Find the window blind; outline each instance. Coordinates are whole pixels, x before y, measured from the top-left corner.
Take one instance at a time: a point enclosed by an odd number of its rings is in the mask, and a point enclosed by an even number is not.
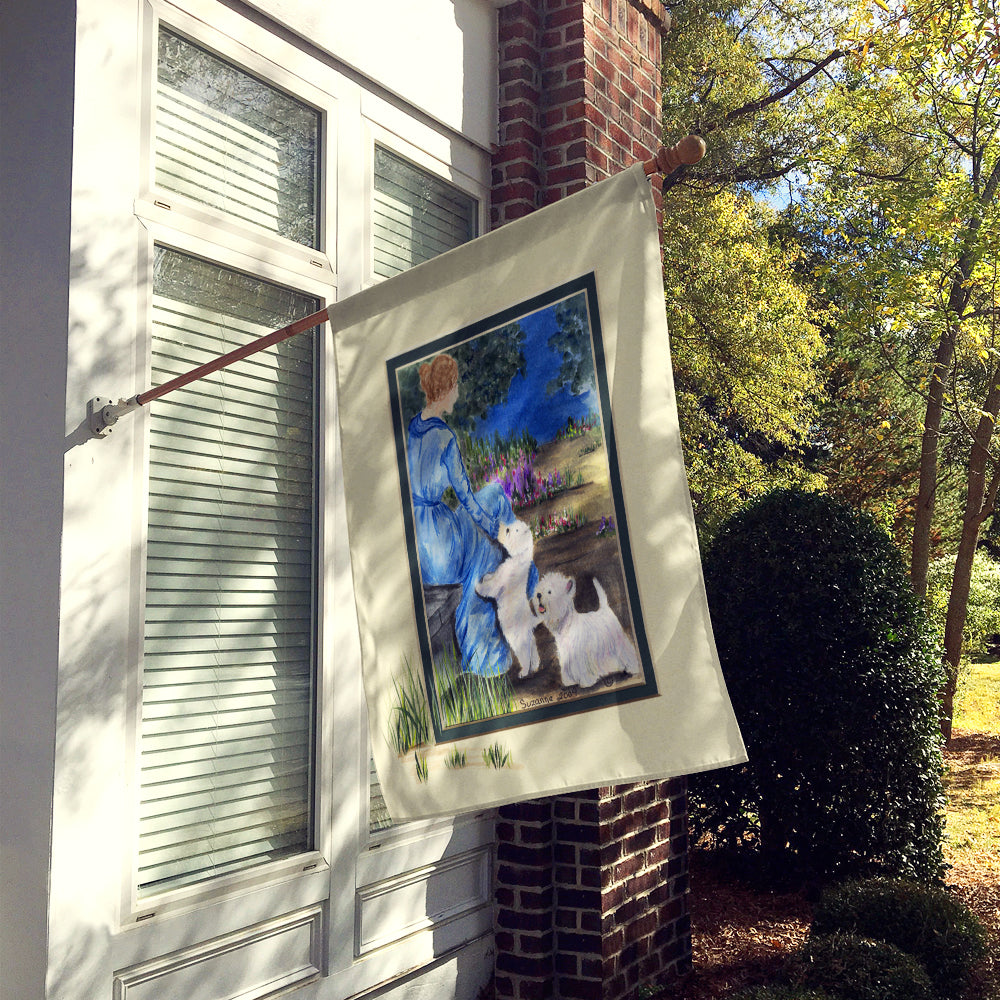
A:
[[[477,234],[476,200],[460,190],[379,146],[375,146],[373,232],[374,271],[378,277],[390,277],[474,238]]]
[[[154,138],[155,183],[160,190],[174,192],[221,211],[235,219],[310,247],[318,246],[317,183],[320,118],[319,112],[164,28],[160,28]]]
[[[314,334],[311,330],[166,396],[150,408],[149,500],[140,751],[141,792],[138,861],[140,895],[184,885],[312,848],[316,498],[314,450],[316,420]],[[168,249],[155,249],[151,380],[157,384],[319,308],[315,299]]]
[[[478,223],[477,201],[471,196],[380,146],[376,146],[374,161],[373,237],[374,271],[379,277],[388,278],[468,241],[477,235]],[[385,803],[373,760],[370,760],[369,803],[369,829],[372,834],[387,829],[394,824]]]

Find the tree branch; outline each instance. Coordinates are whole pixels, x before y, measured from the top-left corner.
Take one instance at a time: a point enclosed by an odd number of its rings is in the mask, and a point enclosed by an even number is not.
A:
[[[727,112],[721,121],[701,128],[700,134],[704,135],[739,118],[754,114],[775,103],[780,101],[823,71],[831,64],[847,55],[847,50],[835,49],[806,73],[794,79],[786,86],[775,92]]]

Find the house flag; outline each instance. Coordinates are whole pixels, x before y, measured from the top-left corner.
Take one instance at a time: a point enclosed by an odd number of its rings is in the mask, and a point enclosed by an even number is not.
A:
[[[654,202],[641,164],[331,307],[348,533],[373,755],[389,812],[395,821],[452,814],[545,794],[697,772],[741,762],[747,758],[715,651],[675,410]]]

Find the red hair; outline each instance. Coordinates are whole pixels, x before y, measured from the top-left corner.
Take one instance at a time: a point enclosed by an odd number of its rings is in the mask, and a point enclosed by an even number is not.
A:
[[[458,364],[449,354],[441,354],[434,358],[432,362],[421,365],[419,369],[420,383],[428,404],[433,404],[447,395],[458,382]]]

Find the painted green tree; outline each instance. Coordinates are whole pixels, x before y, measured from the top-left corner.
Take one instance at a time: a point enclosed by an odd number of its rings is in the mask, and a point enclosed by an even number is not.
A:
[[[461,396],[447,421],[456,429],[474,430],[477,420],[485,418],[491,407],[503,403],[507,398],[512,380],[516,375],[525,373],[527,363],[523,348],[526,333],[517,322],[504,326],[487,336],[479,337],[451,347],[447,351],[458,363]],[[425,399],[419,383],[418,365],[411,365],[399,370],[399,385],[400,403],[403,419],[407,421],[424,407]]]

